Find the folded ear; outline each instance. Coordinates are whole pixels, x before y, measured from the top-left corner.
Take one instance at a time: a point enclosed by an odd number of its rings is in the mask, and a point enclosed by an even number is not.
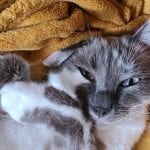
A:
[[[61,51],[57,51],[48,56],[43,62],[44,65],[47,66],[59,66],[60,65],[68,59],[69,59],[69,58],[74,52],[71,50],[65,51],[59,50]]]
[[[55,52],[48,56],[43,62],[44,65],[47,66],[51,66],[49,67],[55,66],[59,66],[66,61],[74,54],[77,52],[77,49],[83,47],[85,45],[87,45],[87,41],[82,41],[78,43],[71,46]]]
[[[150,21],[148,21],[143,25],[136,31],[132,37],[133,38],[140,41],[149,46],[150,46]]]

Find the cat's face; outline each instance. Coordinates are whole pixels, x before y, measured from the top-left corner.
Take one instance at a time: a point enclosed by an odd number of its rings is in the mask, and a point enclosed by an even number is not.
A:
[[[134,35],[115,38],[103,39],[105,38],[93,38],[87,41],[78,44],[74,46],[56,53],[46,60],[46,64],[50,63],[52,67],[53,66],[57,66],[61,64],[62,70],[66,69],[70,74],[72,78],[72,85],[73,92],[76,88],[78,89],[77,94],[83,94],[88,100],[91,114],[96,121],[100,124],[108,125],[113,122],[123,119],[131,119],[139,116],[144,115],[143,113],[147,104],[150,103],[150,45],[149,47],[150,39],[150,23],[147,23],[137,31]],[[82,96],[79,96],[81,99],[82,101]],[[83,93],[81,91],[86,91]]]

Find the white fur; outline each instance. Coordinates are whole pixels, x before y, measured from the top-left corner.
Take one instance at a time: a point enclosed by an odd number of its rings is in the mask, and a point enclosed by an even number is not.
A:
[[[63,136],[58,133],[54,128],[48,128],[44,125],[20,124],[17,122],[16,122],[10,118],[2,118],[0,124],[0,149],[3,150],[73,150],[77,149],[73,147],[71,139],[69,136]],[[82,150],[86,150],[84,146]],[[58,146],[55,145],[59,144],[58,145]]]
[[[142,118],[138,118],[131,120],[123,120],[111,125],[104,128],[98,128],[98,135],[99,139],[106,145],[106,149],[109,150],[131,150],[134,145],[139,139],[145,128],[146,120],[144,117],[140,117]],[[96,126],[98,127],[98,125]]]
[[[31,129],[35,129],[33,131],[34,131],[37,126],[38,125],[32,125],[26,124],[20,120],[24,116],[25,112],[31,112],[36,108],[49,108],[56,111],[61,113],[64,116],[73,118],[79,121],[84,127],[84,139],[86,143],[83,145],[83,149],[89,150],[89,139],[90,135],[89,130],[91,127],[91,123],[88,124],[84,119],[79,109],[66,106],[67,105],[62,105],[54,103],[50,101],[45,97],[44,96],[44,89],[45,85],[41,84],[20,82],[15,82],[4,85],[4,87],[0,90],[1,98],[1,106],[4,111],[8,113],[11,117],[12,118],[18,122],[22,124],[19,125],[25,126],[28,130],[30,129],[30,135],[26,138],[31,138],[31,142],[26,150],[29,149],[33,149],[34,145],[32,145],[32,139],[33,141],[35,136],[39,138],[39,142],[37,142],[40,148],[37,149],[42,150],[43,150],[45,145],[50,145],[47,147],[54,149],[56,149],[56,145],[52,146],[56,139],[58,139],[56,135],[60,135],[54,129],[49,131],[46,126],[44,128],[44,125],[38,126],[38,128],[35,134]],[[20,139],[24,139],[24,137],[26,137],[26,130],[18,128],[18,132],[17,133],[20,137],[19,141],[16,136],[18,136],[17,135],[12,133],[12,137],[15,137],[14,145],[15,149],[15,150],[19,150],[20,145],[23,146],[24,141],[20,140]],[[71,141],[63,148],[61,145],[60,149],[63,150],[71,150],[70,146],[72,147],[71,143],[73,142],[69,139],[65,139],[69,137],[60,138],[63,136],[59,136],[59,141],[65,141]],[[6,143],[0,143],[1,147],[6,145]],[[42,132],[43,133],[39,132],[38,131],[44,131],[45,129],[46,133],[46,134]],[[40,142],[40,138],[43,138],[43,142]],[[12,128],[16,128],[16,125],[12,126]],[[19,134],[20,130],[22,134]],[[8,133],[5,135],[9,134],[8,136],[10,136],[10,134]],[[19,145],[15,144],[19,142]],[[25,130],[25,134],[23,133]],[[73,150],[76,148],[72,148]],[[26,127],[29,126],[28,128]]]
[[[97,116],[94,117],[94,113],[93,115],[92,113],[92,117],[97,118],[96,125],[97,129],[97,136],[102,142],[106,146],[106,150],[131,150],[134,145],[139,139],[145,128],[146,122],[146,116],[143,116],[132,119],[133,118],[128,118],[120,120],[107,124],[104,120],[98,119]]]
[[[84,78],[78,70],[74,71],[75,72],[70,71],[66,68],[64,68],[61,72],[57,73],[58,72],[54,73],[53,72],[49,74],[49,84],[57,89],[65,91],[65,92],[74,98],[76,98],[75,93],[75,87],[80,84],[83,83],[89,83],[89,81]]]
[[[6,110],[11,116],[15,120],[20,122],[20,119],[25,111],[29,111],[36,107],[45,108],[49,107],[54,110],[61,112],[65,116],[74,118],[80,121],[82,125],[85,123],[80,112],[78,110],[62,105],[52,103],[47,100],[43,95],[44,85],[35,84],[31,83],[15,82],[17,83],[11,83],[4,86],[0,92],[1,96],[1,104],[4,110]],[[104,128],[100,128],[98,121],[97,123],[98,133],[97,131],[98,136],[106,146],[106,150],[130,150],[135,143],[140,137],[145,127],[145,117],[138,117],[131,120],[123,120],[112,125]],[[24,144],[25,138],[30,139],[31,143],[29,144],[32,148],[34,150],[35,143],[31,146],[32,140],[37,139],[38,147],[39,148],[35,147],[35,150],[42,150],[44,145],[48,145],[48,147],[54,143],[55,143],[54,139],[59,139],[56,141],[62,141],[63,139],[60,140],[61,135],[60,137],[57,132],[52,129],[53,140],[51,139],[52,143],[46,142],[50,140],[48,136],[51,131],[48,131],[46,127],[40,126],[29,126],[29,128],[25,127],[21,124],[11,123],[9,125],[10,134],[4,126],[8,126],[8,123],[4,124],[3,120],[0,124],[1,129],[0,133],[0,139],[2,138],[1,136],[6,133],[7,138],[11,140],[12,137],[15,137],[15,142],[18,143]],[[70,72],[66,68],[60,73],[52,73],[48,76],[50,77],[49,84],[58,89],[63,90],[69,94],[73,97],[75,97],[74,91],[76,86],[79,84],[88,82],[77,72]],[[90,125],[86,124],[84,131],[85,133],[84,138],[88,141],[89,129]],[[1,147],[7,145],[4,141],[0,140]],[[85,144],[86,147],[83,148],[83,150],[88,150],[88,144]],[[20,145],[13,150],[20,150]],[[25,146],[24,150],[29,150],[29,148]],[[42,143],[40,138],[45,139]],[[17,134],[13,132],[17,129]],[[12,150],[14,149],[9,149],[3,148],[6,150]],[[11,122],[9,119],[5,122]],[[19,138],[16,137],[19,132]],[[67,149],[67,145],[65,150],[70,150],[72,149]],[[63,150],[62,146],[59,150]],[[22,127],[19,128],[17,127],[21,125]],[[58,138],[55,138],[54,133]],[[32,129],[36,130],[34,133]]]
[[[131,150],[134,145],[139,139],[144,131],[146,123],[146,116],[142,115],[140,116],[142,117],[137,116],[136,118],[134,115],[133,119],[125,119],[115,123],[114,125],[113,123],[107,126],[101,122],[99,122],[99,118],[94,117],[97,121],[96,123],[97,129],[97,134],[99,138],[106,146],[106,150]],[[72,85],[72,83],[68,83],[68,82],[72,82],[67,79],[69,77],[65,78],[60,75],[64,74],[59,73],[58,75],[50,74],[50,77],[54,75],[57,79],[54,85],[50,79],[50,84],[52,83],[53,86],[57,88],[62,87],[59,89],[66,89],[64,90],[72,96],[73,95],[75,94],[70,93],[71,89],[70,88],[67,92],[66,83],[69,85]],[[73,72],[69,73],[68,71],[68,74],[71,74],[72,79],[74,79],[74,76],[78,76]],[[85,79],[80,78],[80,83],[78,81],[78,84],[80,84],[85,82]],[[146,114],[145,110],[141,110],[143,114]],[[74,88],[74,86],[72,90],[73,92]],[[102,126],[103,124],[103,128],[101,128]],[[92,115],[94,115],[93,113]]]
[[[19,124],[10,118],[2,118],[0,121],[0,149],[3,150],[39,150],[43,150],[46,144],[48,146],[50,144],[49,140],[50,140],[50,136],[49,136],[49,139],[48,136],[49,135],[51,135],[50,129],[49,131],[46,126],[40,125],[34,126],[36,125],[26,125],[26,126]],[[41,143],[39,144],[37,146],[37,143]]]
[[[17,121],[20,121],[24,114],[24,112],[30,112],[36,108],[49,108],[58,112],[67,117],[71,117],[71,118],[79,120],[82,125],[85,123],[81,112],[80,113],[79,109],[70,107],[65,105],[54,103],[51,101],[50,101],[45,97],[44,96],[44,85],[41,84],[41,85],[35,83],[17,82],[13,82],[15,83],[10,83],[5,85],[0,92],[1,96],[1,105],[4,110],[10,114],[13,119]]]

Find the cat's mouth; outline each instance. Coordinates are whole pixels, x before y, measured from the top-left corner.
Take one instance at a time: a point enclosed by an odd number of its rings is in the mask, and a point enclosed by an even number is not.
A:
[[[126,117],[124,116],[125,117],[121,116],[123,117],[117,117],[115,114],[115,112],[113,108],[109,113],[105,115],[99,116],[91,110],[90,113],[91,116],[93,120],[94,120],[98,127],[102,129],[107,128],[124,120],[125,120]]]
[[[106,108],[98,106],[93,105],[95,106],[93,106],[91,103],[90,108],[90,109],[93,114],[94,115],[98,117],[99,118],[101,118],[107,116],[112,110],[111,106],[110,108]]]
[[[129,121],[139,118],[147,118],[147,111],[145,105],[140,104],[140,105],[139,104],[135,105],[131,107],[127,110],[128,109],[119,109],[119,106],[118,109],[114,109],[114,108],[108,112],[108,113],[104,115],[104,114],[99,115],[94,111],[91,109],[89,110],[91,111],[89,111],[92,118],[98,126],[100,128],[106,128],[113,125],[114,124],[116,124],[125,120],[129,120]]]

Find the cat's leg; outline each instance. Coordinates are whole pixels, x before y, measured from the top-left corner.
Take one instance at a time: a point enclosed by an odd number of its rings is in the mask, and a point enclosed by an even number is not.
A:
[[[48,106],[48,101],[44,96],[44,90],[43,85],[35,84],[37,83],[25,82],[11,82],[6,84],[0,89],[1,101],[1,108],[7,113],[15,120],[20,122],[22,118],[26,113],[26,112],[34,110],[37,107],[44,107]]]
[[[14,90],[7,87],[10,87],[8,83],[10,83],[11,86],[11,82],[13,82],[12,84],[16,81],[24,81],[29,82],[30,78],[30,67],[28,63],[21,57],[17,56],[19,55],[11,54],[7,54],[3,55],[0,55],[0,89],[5,85],[7,86],[3,89],[10,92],[6,92],[10,94],[11,90],[12,91]],[[11,92],[12,98],[15,95],[16,91],[12,94]],[[0,100],[2,96],[3,97],[1,94],[0,96]],[[1,109],[0,107],[0,112],[2,112]],[[6,95],[8,95],[7,93]]]
[[[39,84],[31,82],[12,82],[6,84],[0,89],[1,101],[1,106],[4,111],[8,113],[11,117],[17,121],[22,121],[22,118],[28,113],[33,114],[33,113],[36,109],[41,110],[45,109],[50,110],[57,112],[66,117],[73,118],[79,120],[81,120],[81,122],[84,122],[82,112],[79,107],[79,105],[77,101],[70,99],[72,98],[65,93],[65,92],[57,90],[52,87],[48,87],[48,88],[43,84]]]
[[[10,115],[16,121],[25,125],[28,123],[28,125],[42,125],[42,131],[43,127],[47,129],[48,135],[49,135],[47,139],[48,146],[52,144],[52,149],[58,149],[59,145],[56,143],[58,138],[62,144],[61,149],[67,149],[66,146],[71,150],[72,145],[78,146],[74,149],[79,149],[80,145],[76,142],[73,144],[69,137],[76,139],[76,137],[81,138],[80,142],[82,143],[83,138],[86,143],[83,149],[89,150],[90,133],[91,135],[90,130],[92,126],[92,122],[86,120],[82,114],[82,112],[76,102],[71,102],[74,101],[69,99],[72,98],[68,96],[63,92],[59,91],[49,86],[47,90],[44,85],[34,83],[26,82],[12,82],[4,85],[0,91],[1,97],[1,105],[2,109]],[[71,144],[67,145],[66,141]],[[69,136],[64,136],[66,134]],[[52,142],[49,144],[50,140]],[[84,129],[82,128],[84,125]]]
[[[19,123],[17,122],[13,119],[9,118],[6,116],[0,116],[0,150],[49,150],[52,148],[49,148],[50,144],[53,140],[53,137],[56,132],[51,128],[51,129],[46,127],[45,125],[30,124],[22,123],[24,122]]]

